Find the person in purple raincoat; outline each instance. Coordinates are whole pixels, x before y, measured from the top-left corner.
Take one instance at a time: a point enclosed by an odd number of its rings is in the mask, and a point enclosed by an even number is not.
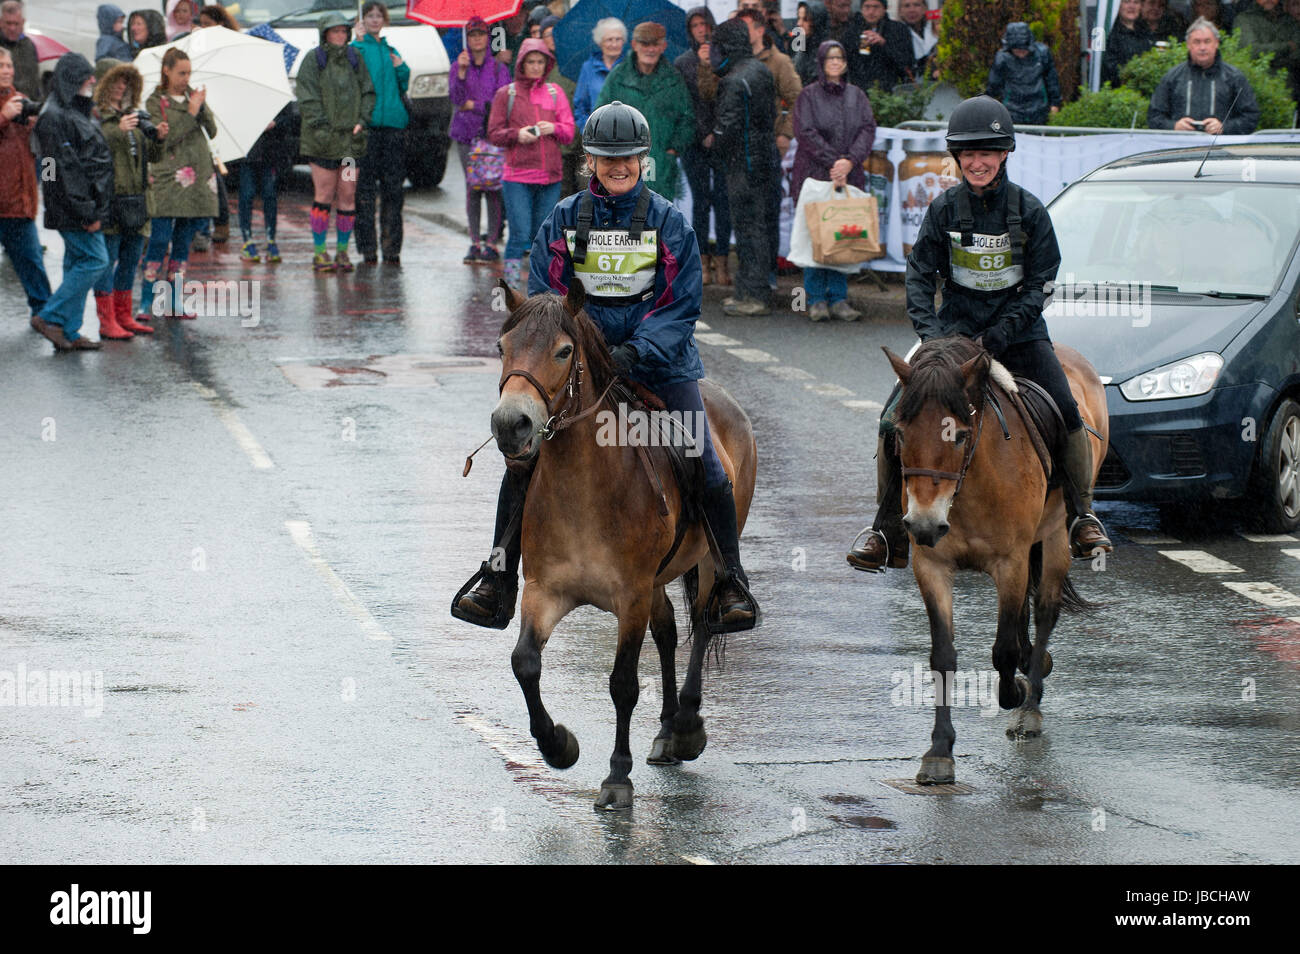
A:
[[[466,25],[467,48],[460,53],[450,73],[450,99],[455,111],[450,128],[450,138],[456,142],[462,168],[467,170],[470,151],[475,138],[485,137],[488,113],[496,91],[511,81],[510,68],[488,54],[489,28],[482,18],[474,17]],[[466,178],[466,207],[471,246],[463,261],[468,264],[479,262],[497,262],[501,258],[496,248],[502,235],[504,208],[501,191],[477,191],[471,188]],[[490,229],[484,239],[480,230],[480,199],[487,202]]]

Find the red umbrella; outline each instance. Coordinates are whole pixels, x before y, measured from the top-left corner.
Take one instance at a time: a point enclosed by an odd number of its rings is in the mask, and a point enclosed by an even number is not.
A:
[[[70,51],[68,47],[48,36],[30,30],[26,35],[31,39],[36,49],[38,61],[56,60]]]
[[[407,17],[438,27],[464,26],[471,18],[480,17],[489,24],[507,19],[519,12],[523,0],[407,0]]]

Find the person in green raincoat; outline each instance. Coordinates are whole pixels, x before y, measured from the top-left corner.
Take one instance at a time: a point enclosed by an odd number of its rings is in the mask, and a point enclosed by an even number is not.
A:
[[[168,125],[162,160],[150,163],[147,203],[151,223],[141,294],[141,313],[148,314],[164,313],[174,318],[195,318],[196,314],[184,310],[181,303],[185,269],[193,239],[205,221],[218,215],[216,172],[208,140],[218,132],[215,118],[206,103],[206,89],[191,90],[189,83],[192,67],[187,53],[172,47],[163,56],[160,82],[145,104],[153,126]],[[168,260],[167,278],[172,296],[168,307],[154,310],[155,282],[164,258]]]
[[[667,46],[665,28],[656,22],[643,22],[636,27],[632,35],[633,54],[611,70],[603,85],[596,104],[601,106],[618,101],[633,107],[642,113],[655,133],[649,153],[650,164],[645,173],[645,181],[650,188],[671,202],[678,194],[677,156],[693,143],[695,135],[695,119],[691,96],[679,72],[672,63],[662,58]]]
[[[314,192],[310,216],[314,245],[313,268],[319,272],[354,270],[347,251],[356,216],[355,207],[359,163],[367,147],[367,129],[377,100],[373,83],[361,54],[349,44],[350,22],[339,13],[329,13],[317,21],[321,44],[302,58],[295,86],[302,120],[299,151],[310,163]],[[325,248],[330,209],[336,203],[337,253],[332,260]]]

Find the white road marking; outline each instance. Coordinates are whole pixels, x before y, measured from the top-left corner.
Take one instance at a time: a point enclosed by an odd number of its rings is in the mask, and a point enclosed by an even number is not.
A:
[[[741,341],[720,333],[697,333],[695,336],[696,340],[706,344],[720,346],[733,346],[742,345]]]
[[[695,328],[698,330],[709,331],[711,326],[702,320],[697,320],[695,323]]]
[[[488,746],[506,761],[515,763],[535,771],[550,774],[550,770],[535,747],[525,747],[522,743],[475,714],[461,711],[456,713],[455,718],[475,732]]]
[[[1251,534],[1239,531],[1240,536],[1250,542],[1257,543],[1287,543],[1300,542],[1300,538],[1289,534]]]
[[[805,381],[814,379],[813,375],[797,367],[777,364],[773,365],[764,366],[763,370],[772,375],[787,381]]]
[[[1300,597],[1278,587],[1274,584],[1266,582],[1250,582],[1246,583],[1224,582],[1223,585],[1266,606],[1273,607],[1293,606],[1300,605]]]
[[[778,362],[777,358],[769,353],[760,349],[746,348],[729,348],[728,352],[744,361],[751,363],[757,363]]]
[[[198,382],[191,382],[196,391],[212,405],[218,417],[236,442],[249,458],[256,469],[273,469],[274,465],[269,456],[232,408],[213,390]]]
[[[816,382],[804,384],[805,389],[826,397],[839,398],[850,398],[854,395],[853,391],[836,384],[825,382]]]
[[[1152,545],[1156,546],[1169,545],[1176,545],[1182,542],[1179,539],[1151,532],[1119,528],[1130,541],[1142,545]]]
[[[1239,573],[1244,572],[1241,568],[1217,558],[1206,552],[1197,550],[1160,550],[1159,554],[1184,565],[1198,573]]]
[[[365,607],[355,596],[347,585],[328,564],[321,555],[313,537],[310,524],[306,521],[288,520],[285,525],[294,541],[306,554],[316,570],[326,581],[337,598],[358,622],[370,640],[392,640],[391,636],[380,626]]]
[[[1300,548],[1283,548],[1280,552],[1285,555],[1298,559],[1300,559]]]
[[[842,400],[841,404],[850,409],[860,411],[879,411],[883,410],[883,404],[878,402],[866,399],[854,399],[850,400]]]
[[[694,865],[716,865],[717,863],[702,856],[694,855],[681,855],[682,859]]]

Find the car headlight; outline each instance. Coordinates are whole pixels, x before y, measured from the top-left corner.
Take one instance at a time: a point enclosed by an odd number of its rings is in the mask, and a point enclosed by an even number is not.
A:
[[[449,91],[448,74],[423,74],[415,77],[410,86],[410,94],[412,98],[443,97],[448,95]]]
[[[1124,397],[1131,401],[1156,400],[1200,395],[1210,390],[1216,382],[1224,363],[1221,354],[1211,352],[1197,355],[1139,374],[1120,385],[1120,390]]]

